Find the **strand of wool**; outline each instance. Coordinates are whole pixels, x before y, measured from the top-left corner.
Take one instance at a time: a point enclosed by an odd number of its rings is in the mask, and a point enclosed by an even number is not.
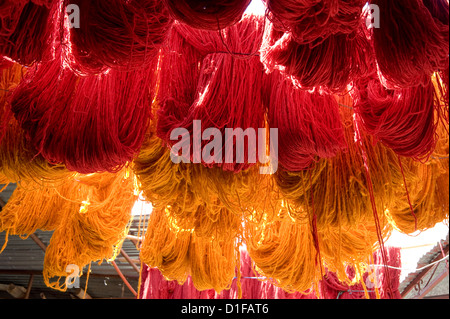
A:
[[[435,89],[430,78],[427,84],[403,89],[391,90],[385,89],[377,77],[373,77],[358,80],[352,92],[356,116],[356,120],[367,133],[374,136],[385,145],[393,150],[400,156],[409,157],[419,160],[426,160],[434,150],[436,142],[436,127],[438,119],[436,119],[436,110],[438,106]]]
[[[26,183],[31,185],[33,181],[33,188],[40,186],[55,186],[63,183],[74,174],[66,169],[63,165],[53,165],[47,162],[42,156],[38,155],[35,151],[29,144],[22,129],[13,116],[8,103],[8,99],[26,72],[24,68],[18,64],[13,64],[8,68],[1,70],[0,87],[0,108],[2,115],[0,133],[0,173],[3,177],[3,183]]]
[[[287,171],[294,172],[310,168],[319,158],[331,158],[336,156],[338,152],[348,147],[344,135],[344,131],[339,113],[339,106],[334,96],[325,93],[311,92],[295,87],[293,83],[276,71],[270,75],[265,93],[266,97],[268,123],[270,127],[278,128],[278,162],[280,167]]]

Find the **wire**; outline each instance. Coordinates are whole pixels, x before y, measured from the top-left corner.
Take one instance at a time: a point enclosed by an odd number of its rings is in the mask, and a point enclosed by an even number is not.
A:
[[[406,268],[396,267],[387,265],[379,264],[374,264],[370,266],[372,266],[387,267],[392,269],[403,270],[407,270],[415,272],[420,271],[429,267],[433,266],[433,265],[443,261],[449,257],[447,254],[445,257],[441,259],[424,266],[416,269]]]

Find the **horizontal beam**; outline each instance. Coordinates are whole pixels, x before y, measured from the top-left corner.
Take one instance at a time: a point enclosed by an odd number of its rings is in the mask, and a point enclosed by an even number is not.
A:
[[[26,270],[6,269],[0,269],[0,275],[28,275],[26,276],[33,275],[42,275],[42,271],[38,270]],[[110,277],[108,278],[113,278],[117,279],[118,278],[122,279],[121,278],[118,274],[114,273],[112,274],[108,274],[90,273],[89,275],[90,277],[103,278]],[[131,275],[126,275],[127,278],[134,279],[139,279],[139,275],[135,274]]]

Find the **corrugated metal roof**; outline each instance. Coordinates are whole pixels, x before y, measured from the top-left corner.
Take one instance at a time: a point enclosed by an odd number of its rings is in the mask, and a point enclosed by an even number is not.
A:
[[[54,298],[71,298],[75,290],[71,289],[64,293],[48,288],[45,284],[42,277],[42,273],[44,258],[44,252],[36,243],[32,238],[23,239],[18,236],[9,236],[7,246],[0,256],[0,284],[13,284],[17,286],[27,287],[31,274],[35,274],[34,277],[30,298],[42,298],[41,293],[44,293],[45,297],[49,299]],[[94,261],[91,265],[91,270],[87,287],[87,293],[94,298],[134,298],[134,296],[125,285],[114,268],[110,263],[104,261],[100,264]],[[138,285],[139,274],[125,259],[122,255],[119,255],[115,261],[120,270],[127,279],[133,288],[137,291]],[[129,234],[137,236],[140,228],[140,235],[146,230],[146,220],[140,220],[139,216],[134,216],[130,224]],[[139,252],[130,240],[126,239],[121,247],[132,260],[137,261],[137,267],[140,268],[139,261]],[[38,230],[35,234],[46,246],[49,244],[53,232],[42,231]],[[16,185],[10,185],[5,191],[0,194],[6,203]],[[5,232],[0,233],[0,247],[2,247],[5,241]],[[86,275],[83,275],[80,279],[80,286],[85,288]],[[8,293],[0,291],[0,298],[13,298]],[[84,273],[86,273],[87,267],[84,267]]]
[[[417,270],[425,266],[430,264],[435,258],[439,256],[443,257],[441,248],[448,247],[449,243],[449,236],[448,233],[446,239],[442,240],[440,244],[437,244],[420,258],[417,264]],[[408,276],[401,282],[399,290],[402,292],[415,280],[422,270],[419,270],[408,274]],[[437,274],[445,270],[446,265],[445,260],[437,265]],[[418,293],[413,291],[405,296],[407,298]],[[429,278],[429,276],[423,278],[422,282],[426,283]],[[446,281],[446,287],[447,285],[446,291],[448,294],[448,275]],[[432,291],[429,295],[433,295]]]

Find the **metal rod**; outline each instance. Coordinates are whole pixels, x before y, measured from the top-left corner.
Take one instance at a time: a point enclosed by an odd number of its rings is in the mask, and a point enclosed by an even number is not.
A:
[[[136,297],[137,297],[137,293],[130,284],[120,270],[115,262],[116,261],[111,261],[112,264],[118,274],[128,288],[134,295]]]

